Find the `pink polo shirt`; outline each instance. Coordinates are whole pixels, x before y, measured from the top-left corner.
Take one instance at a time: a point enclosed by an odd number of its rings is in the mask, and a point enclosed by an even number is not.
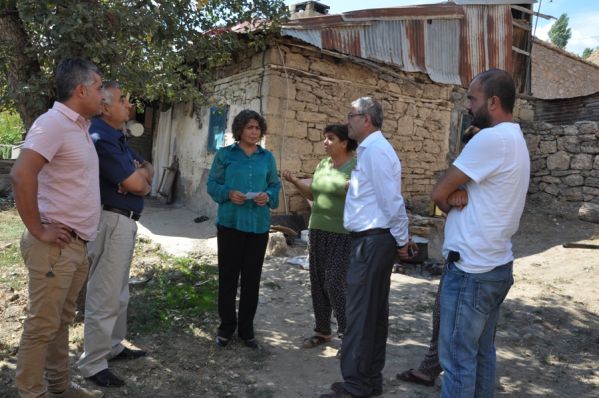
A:
[[[35,121],[28,132],[23,148],[33,150],[45,158],[48,162],[42,169],[38,176],[38,207],[43,221],[51,222],[56,221],[71,227],[84,240],[94,240],[96,236],[100,217],[99,167],[97,153],[88,131],[89,123],[85,118],[60,102],[55,102],[53,107]]]

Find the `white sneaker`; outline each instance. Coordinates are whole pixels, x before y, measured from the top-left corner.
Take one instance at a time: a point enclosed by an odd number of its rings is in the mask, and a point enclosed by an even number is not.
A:
[[[62,393],[53,393],[49,392],[49,397],[52,398],[101,398],[105,395],[102,391],[89,389],[84,388],[73,382],[72,381],[70,387]]]

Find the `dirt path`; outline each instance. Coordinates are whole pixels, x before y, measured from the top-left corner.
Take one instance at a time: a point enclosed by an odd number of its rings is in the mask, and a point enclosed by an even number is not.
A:
[[[580,222],[527,213],[514,243],[516,256],[515,276],[516,282],[505,303],[498,330],[498,353],[499,397],[584,397],[599,396],[599,267],[599,251],[562,248],[561,243],[575,241],[599,243],[599,226]],[[307,272],[292,268],[276,259],[268,264],[264,277],[263,296],[257,323],[260,336],[268,345],[269,358],[264,367],[251,374],[261,386],[275,386],[276,396],[291,397],[313,397],[326,391],[331,382],[340,380],[338,361],[334,356],[339,344],[338,340],[326,348],[300,349],[301,340],[311,332],[309,285]],[[430,335],[431,311],[439,279],[431,280],[417,272],[410,275],[392,274],[391,313],[385,377],[385,397],[438,397],[438,382],[435,388],[420,387],[398,382],[395,378],[396,372],[416,366],[426,349]]]
[[[599,225],[551,217],[541,214],[526,213],[514,243],[517,259],[515,265],[515,283],[504,305],[497,333],[498,357],[498,397],[599,397],[599,250],[564,249],[561,243],[578,241],[599,244]],[[106,389],[106,397],[315,397],[327,391],[331,382],[340,380],[339,363],[335,356],[340,341],[310,350],[300,348],[302,339],[311,333],[312,321],[308,272],[286,264],[282,258],[272,258],[265,263],[256,326],[258,338],[263,347],[255,352],[234,341],[224,349],[215,348],[213,334],[217,324],[216,314],[211,314],[179,329],[149,334],[131,330],[131,341],[151,352],[149,357],[140,360],[113,364],[115,371],[129,380],[125,389]],[[384,397],[436,397],[439,393],[439,381],[433,389],[398,382],[394,377],[397,372],[417,365],[426,349],[430,335],[431,314],[438,278],[431,279],[415,270],[406,275],[393,273],[384,393]],[[23,291],[16,291],[22,297],[11,303],[14,292],[2,286],[0,299],[4,309],[1,326],[4,331],[2,344],[7,346],[20,333],[19,326],[22,321]],[[14,354],[0,358],[0,397],[14,397]],[[72,330],[72,357],[78,357],[82,340],[82,327],[79,323]],[[214,252],[205,253],[204,259],[215,264]],[[87,383],[74,372],[76,381]]]

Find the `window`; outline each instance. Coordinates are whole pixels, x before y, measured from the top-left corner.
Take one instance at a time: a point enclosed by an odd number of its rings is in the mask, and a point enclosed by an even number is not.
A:
[[[229,109],[228,105],[220,107],[211,107],[210,112],[208,136],[208,152],[215,152],[223,146],[226,127],[227,125],[227,118]]]

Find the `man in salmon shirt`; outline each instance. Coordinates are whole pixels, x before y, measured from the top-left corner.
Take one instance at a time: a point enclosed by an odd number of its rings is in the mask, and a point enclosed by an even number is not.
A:
[[[99,113],[103,94],[100,72],[94,64],[82,59],[64,59],[56,69],[57,99],[52,108],[38,118],[31,126],[19,157],[12,168],[11,175],[16,206],[26,228],[21,240],[21,252],[29,274],[28,313],[25,321],[17,359],[16,383],[20,396],[24,398],[44,397],[97,398],[104,396],[102,391],[85,389],[70,381],[68,347],[68,329],[74,315],[77,296],[86,279],[89,266],[86,243],[95,239],[100,216],[99,167],[94,144],[88,132],[90,118]]]

